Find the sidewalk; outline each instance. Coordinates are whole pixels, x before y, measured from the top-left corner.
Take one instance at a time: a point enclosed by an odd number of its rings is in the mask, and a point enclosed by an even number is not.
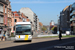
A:
[[[41,37],[52,36],[58,36],[58,34],[45,34],[43,35],[39,35],[36,37]],[[66,36],[66,34],[62,34],[62,36]]]

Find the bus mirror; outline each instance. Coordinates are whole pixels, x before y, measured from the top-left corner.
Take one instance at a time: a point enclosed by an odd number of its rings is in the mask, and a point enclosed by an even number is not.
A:
[[[33,36],[33,31],[32,34]]]

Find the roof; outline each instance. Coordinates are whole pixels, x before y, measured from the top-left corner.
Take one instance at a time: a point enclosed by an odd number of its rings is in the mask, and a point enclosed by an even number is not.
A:
[[[70,6],[66,6],[63,10],[64,11]]]
[[[16,25],[21,24],[32,24],[29,22],[17,22]]]
[[[14,11],[13,14],[15,14],[15,17],[20,17],[20,13],[16,11]]]

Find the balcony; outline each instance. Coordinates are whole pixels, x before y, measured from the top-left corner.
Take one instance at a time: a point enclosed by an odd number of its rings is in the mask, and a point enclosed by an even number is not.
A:
[[[73,23],[72,26],[75,26],[75,23]]]
[[[11,18],[13,16],[10,14],[8,14],[8,17]]]
[[[0,12],[0,15],[4,15],[3,12]]]
[[[70,21],[74,21],[75,20],[75,16],[74,18],[71,18]]]
[[[70,8],[70,13],[72,13],[73,9],[74,8]]]
[[[8,5],[8,9],[11,9],[11,7],[12,6]]]
[[[72,12],[70,15],[70,17],[74,16],[75,14],[75,12]]]

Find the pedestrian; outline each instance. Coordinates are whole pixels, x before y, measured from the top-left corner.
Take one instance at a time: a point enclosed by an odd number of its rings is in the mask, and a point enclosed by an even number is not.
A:
[[[61,30],[59,30],[59,39],[61,42],[62,33],[61,35]]]
[[[6,40],[5,33],[6,33],[5,31],[2,38],[4,42]]]
[[[8,38],[10,36],[9,32],[8,34]]]

